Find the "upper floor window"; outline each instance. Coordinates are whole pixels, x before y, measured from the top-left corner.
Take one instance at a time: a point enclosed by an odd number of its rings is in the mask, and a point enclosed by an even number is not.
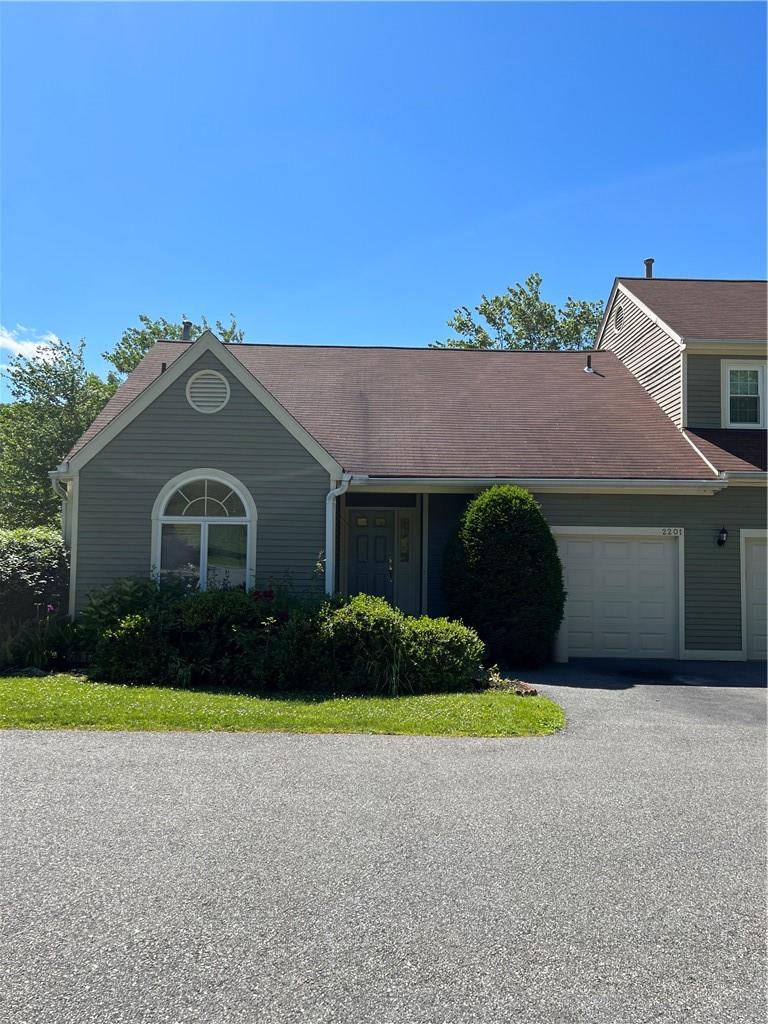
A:
[[[748,428],[761,427],[765,425],[765,364],[745,361],[724,362],[722,369],[722,426]]]
[[[618,306],[615,311],[614,316],[614,328],[617,334],[620,331],[624,321],[624,311],[622,306]]]
[[[217,587],[247,588],[252,579],[255,545],[256,511],[250,494],[237,480],[227,474],[212,470],[197,470],[172,479],[159,493],[153,512],[152,567],[156,578],[181,577],[202,590]]]

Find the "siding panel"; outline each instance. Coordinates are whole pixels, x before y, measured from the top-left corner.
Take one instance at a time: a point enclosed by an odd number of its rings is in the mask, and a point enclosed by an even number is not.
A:
[[[682,354],[678,344],[649,318],[627,295],[617,292],[606,322],[606,326],[600,345],[601,349],[613,351],[677,426],[682,426]],[[620,330],[616,332],[614,328],[614,313],[620,305],[623,311],[624,319]]]
[[[324,546],[325,496],[329,488],[329,475],[235,378],[229,376],[214,355],[207,353],[82,469],[80,476],[76,608],[83,608],[88,594],[123,576],[148,576],[151,557],[151,511],[158,493],[167,481],[178,474],[198,467],[211,467],[234,475],[252,494],[258,511],[256,573],[257,581],[273,580],[303,591],[322,586],[312,570]],[[232,391],[229,404],[219,414],[203,415],[190,408],[185,395],[186,382],[193,373],[210,367],[226,374]]]
[[[688,354],[687,359],[687,425],[693,429],[700,428],[718,428],[722,427],[721,416],[721,365],[725,357],[729,363],[742,361],[755,362],[754,357],[748,357],[713,355],[700,355]]]
[[[551,526],[683,527],[685,531],[685,646],[691,650],[738,650],[741,646],[741,611],[739,529],[766,529],[765,489],[732,487],[713,496],[548,494],[536,495]],[[442,585],[442,567],[445,545],[456,529],[462,512],[471,495],[431,495],[429,505],[429,614],[446,614]],[[724,524],[731,534],[726,545],[721,548],[716,545],[717,533]]]

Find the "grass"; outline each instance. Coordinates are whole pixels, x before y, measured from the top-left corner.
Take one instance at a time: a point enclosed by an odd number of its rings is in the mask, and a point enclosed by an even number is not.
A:
[[[61,674],[42,677],[0,677],[0,728],[180,731],[260,731],[505,737],[541,735],[557,731],[566,721],[560,706],[544,697],[521,697],[509,692],[493,690],[390,698],[368,697],[318,697],[305,694],[287,698],[94,683],[82,677]]]

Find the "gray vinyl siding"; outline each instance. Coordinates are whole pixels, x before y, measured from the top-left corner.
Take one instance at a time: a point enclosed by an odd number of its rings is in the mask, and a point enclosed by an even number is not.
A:
[[[720,428],[722,424],[721,412],[722,362],[756,361],[753,356],[735,357],[720,355],[698,355],[688,354],[687,359],[687,426],[694,428]]]
[[[123,576],[147,577],[151,567],[151,511],[159,491],[173,476],[197,468],[213,468],[233,475],[252,493],[257,510],[256,582],[274,581],[304,591],[323,586],[312,570],[324,546],[325,496],[330,486],[328,474],[276,419],[210,353],[206,353],[81,470],[79,488],[76,606],[79,611],[86,603],[88,594]],[[208,368],[222,371],[230,382],[231,398],[224,410],[215,414],[201,414],[190,408],[185,395],[186,382],[195,371]]]
[[[622,293],[617,293],[607,319],[599,348],[613,351],[664,411],[678,426],[682,426],[682,354],[678,343],[659,327],[627,296]],[[623,308],[624,320],[619,332],[614,331],[614,314],[618,306]]]
[[[766,529],[766,494],[763,488],[731,487],[712,496],[549,494],[536,495],[551,526],[659,527],[682,527],[685,532],[685,647],[690,650],[738,651],[741,646],[741,614],[739,529]],[[428,597],[430,614],[446,614],[441,582],[444,546],[457,527],[461,513],[471,495],[444,495],[432,494],[429,503]],[[724,547],[717,547],[716,536],[723,525],[729,530],[729,540]]]

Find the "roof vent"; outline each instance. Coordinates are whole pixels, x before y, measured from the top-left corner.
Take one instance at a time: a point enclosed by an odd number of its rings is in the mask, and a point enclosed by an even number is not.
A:
[[[644,260],[645,268],[645,277],[649,279],[653,278],[653,270],[654,258],[647,258]]]
[[[214,370],[203,370],[191,375],[186,387],[186,397],[192,408],[201,413],[210,414],[221,411],[228,403],[230,396],[230,388],[227,379],[220,373]]]
[[[595,372],[592,367],[592,355],[588,354],[586,358],[586,365],[583,372],[591,374]]]
[[[185,318],[182,321],[182,341],[191,341],[192,321]]]

